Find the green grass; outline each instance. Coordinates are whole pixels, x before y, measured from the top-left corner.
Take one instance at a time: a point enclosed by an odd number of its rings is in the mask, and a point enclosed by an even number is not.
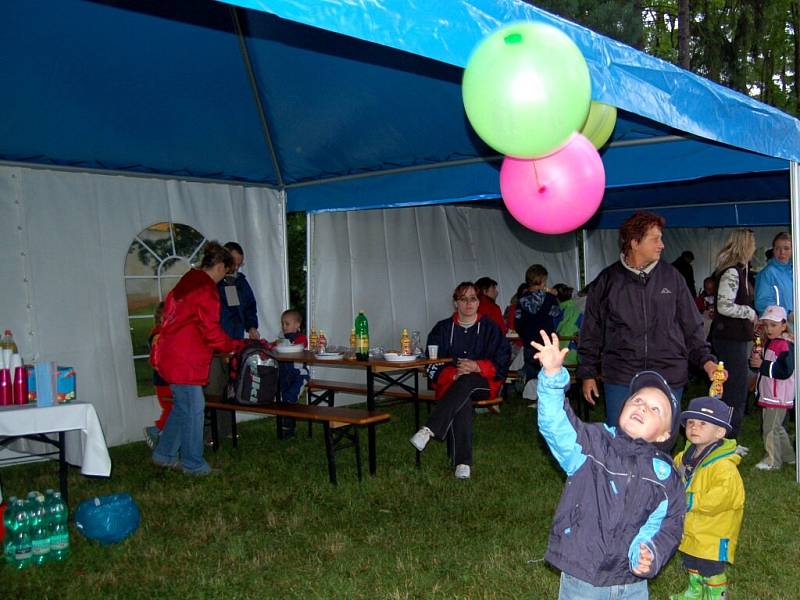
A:
[[[352,449],[338,453],[339,486],[329,485],[320,427],[309,440],[301,423],[297,439],[278,442],[272,419],[242,424],[238,452],[226,445],[216,454],[207,450],[208,461],[223,472],[217,476],[198,480],[152,466],[144,442],[111,449],[113,476],[109,479],[85,478],[72,468],[70,475],[71,509],[90,496],[127,491],[134,496],[142,512],[142,526],[133,536],[118,545],[102,546],[84,539],[71,524],[72,556],[65,562],[19,572],[0,567],[0,587],[4,598],[391,598],[557,598],[558,574],[542,562],[549,528],[564,479],[535,430],[534,411],[513,397],[499,415],[476,415],[473,480],[455,481],[442,443],[431,443],[418,470],[408,438],[414,430],[411,405],[388,406],[393,421],[378,428],[378,475],[356,481]],[[740,468],[749,494],[736,567],[730,568],[732,598],[785,599],[797,597],[794,573],[800,557],[797,541],[800,511],[793,469],[786,467],[779,473],[760,473],[752,467],[762,457],[757,413],[748,417],[743,442],[752,449]],[[7,467],[2,472],[5,495],[58,486],[55,463]],[[685,587],[679,560],[674,559],[651,585],[651,598],[665,598]],[[362,445],[366,464],[366,438],[363,434]]]

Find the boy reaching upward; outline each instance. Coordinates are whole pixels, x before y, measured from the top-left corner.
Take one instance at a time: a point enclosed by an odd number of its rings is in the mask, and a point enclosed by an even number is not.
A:
[[[577,418],[564,396],[570,377],[562,365],[568,349],[560,349],[558,337],[553,333],[551,339],[542,331],[542,343],[531,342],[542,367],[538,385],[538,421],[540,431],[568,479],[554,518],[545,559],[562,571],[559,600],[606,598],[648,599],[647,579],[655,576],[673,555],[681,538],[685,508],[684,488],[668,454],[678,432],[679,405],[663,377],[652,371],[638,372],[632,379],[628,398],[623,406],[617,428],[598,423],[586,424]]]

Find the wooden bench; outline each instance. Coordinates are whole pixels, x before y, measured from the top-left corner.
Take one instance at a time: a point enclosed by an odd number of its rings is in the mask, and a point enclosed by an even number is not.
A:
[[[323,423],[326,454],[330,483],[337,484],[335,457],[335,452],[352,446],[355,451],[356,466],[358,479],[362,479],[361,457],[359,435],[359,426],[374,429],[375,425],[387,422],[391,419],[390,413],[357,409],[282,403],[276,403],[247,405],[224,402],[217,396],[207,396],[205,400],[205,409],[210,418],[212,441],[215,452],[219,447],[219,439],[216,416],[217,411],[225,411],[231,413],[231,429],[234,449],[238,447],[236,412],[242,412],[267,415],[319,422]],[[375,474],[373,467],[376,463],[375,457],[370,455],[371,475]],[[341,426],[334,430],[331,423],[337,423]]]

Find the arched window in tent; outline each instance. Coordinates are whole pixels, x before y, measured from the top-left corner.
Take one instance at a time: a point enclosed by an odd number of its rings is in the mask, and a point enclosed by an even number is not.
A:
[[[133,351],[133,358],[139,397],[154,394],[152,382],[152,368],[149,363],[149,334],[154,325],[154,313],[157,306],[185,273],[200,259],[205,237],[191,226],[177,223],[163,222],[151,225],[139,233],[130,245],[126,258],[124,273],[128,312],[128,319]]]

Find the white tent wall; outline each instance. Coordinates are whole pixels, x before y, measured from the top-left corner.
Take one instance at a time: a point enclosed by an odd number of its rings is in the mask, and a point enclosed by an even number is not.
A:
[[[522,227],[502,209],[442,205],[378,210],[318,213],[310,216],[309,287],[309,327],[325,330],[329,343],[347,346],[355,314],[363,308],[369,319],[371,347],[397,348],[402,328],[420,331],[423,343],[435,322],[453,313],[452,291],[458,282],[488,276],[498,281],[500,292],[497,303],[504,309],[531,264],[541,263],[548,269],[550,283],[565,282],[575,286],[578,281],[578,255],[575,235],[551,236],[536,234]],[[364,374],[348,369],[323,369],[321,376],[356,380]]]
[[[667,227],[663,232],[663,239],[665,247],[662,258],[670,263],[678,258],[683,251],[690,250],[696,258],[692,264],[697,288],[701,288],[703,279],[713,273],[717,253],[722,248],[731,232],[737,228],[671,228]],[[619,259],[618,229],[592,230],[587,233],[585,261],[586,282],[590,282],[607,266]],[[755,266],[763,266],[765,262],[764,251],[770,248],[774,237],[777,233],[790,230],[789,225],[752,228],[756,237],[757,249],[754,259]]]
[[[262,333],[275,335],[280,313],[287,302],[288,287],[285,264],[285,195],[266,188],[154,178],[0,166],[0,245],[4,259],[0,271],[4,285],[0,288],[1,326],[11,328],[24,360],[50,360],[76,368],[78,399],[95,405],[109,446],[141,439],[141,429],[159,414],[155,397],[137,398],[124,278],[124,265],[129,246],[138,233],[152,224],[167,221],[189,225],[210,239],[239,241],[246,253],[245,271],[257,297]]]

